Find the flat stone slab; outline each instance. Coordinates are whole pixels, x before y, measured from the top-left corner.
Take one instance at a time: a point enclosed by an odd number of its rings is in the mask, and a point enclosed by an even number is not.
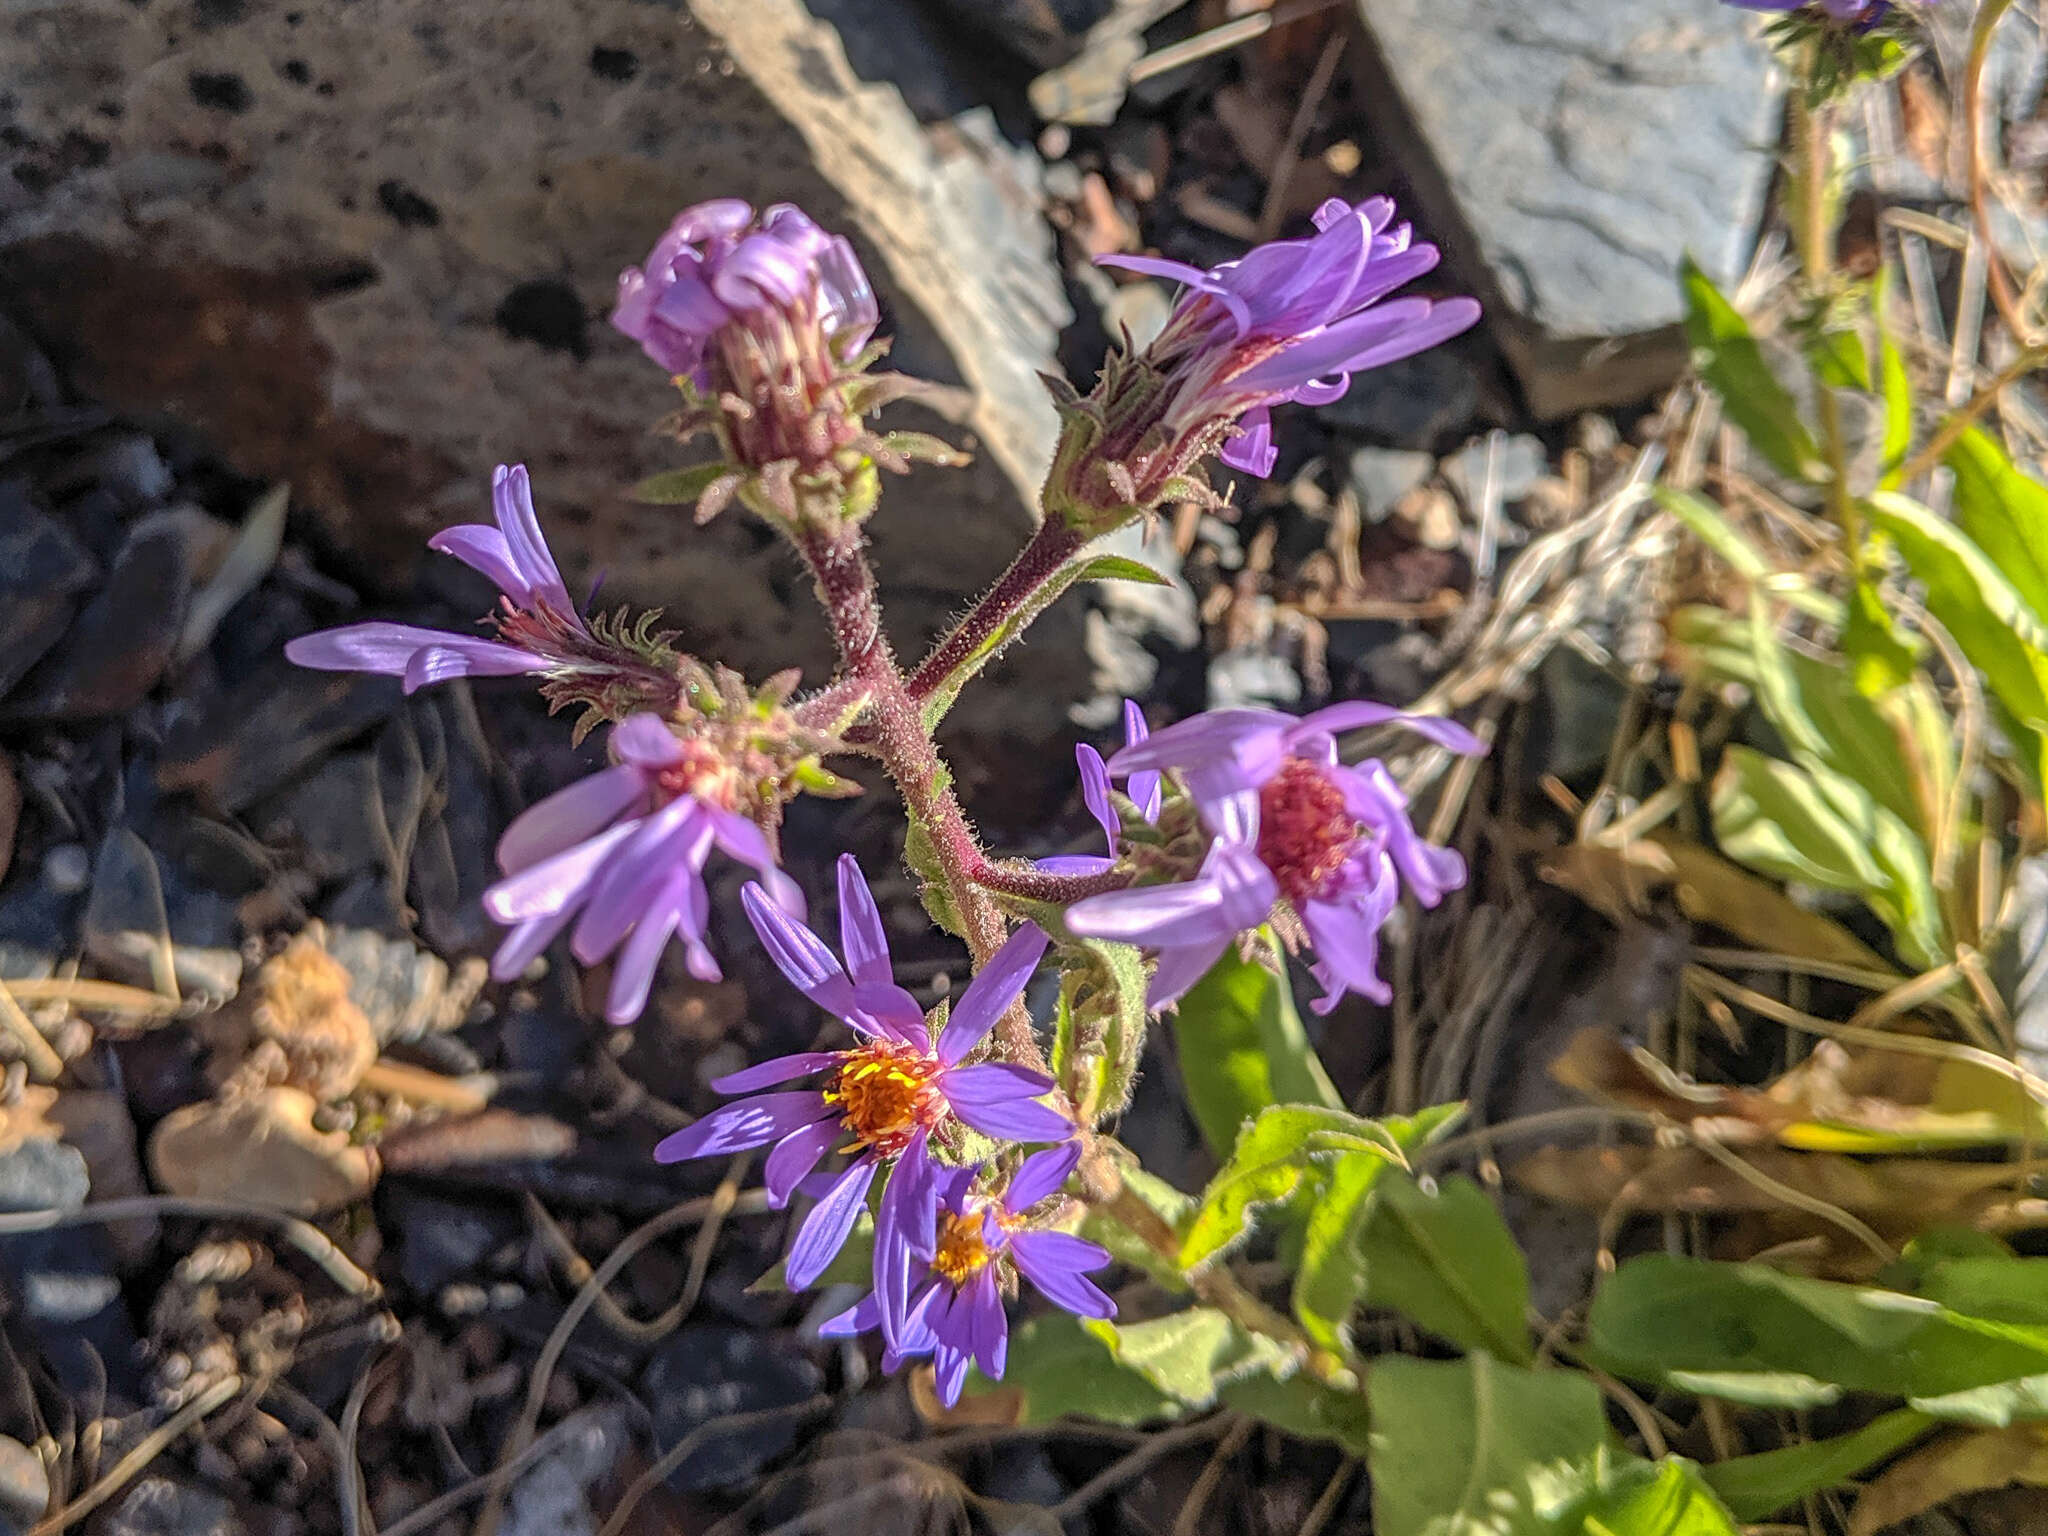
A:
[[[647,431],[676,401],[659,373],[605,323],[620,267],[639,262],[677,208],[714,195],[798,203],[854,240],[881,293],[896,365],[946,386],[934,406],[902,407],[895,424],[934,430],[975,450],[974,467],[894,478],[874,531],[898,646],[912,653],[1027,536],[1057,423],[1035,371],[1050,367],[1069,310],[1036,194],[1036,161],[1000,142],[985,111],[922,127],[894,88],[857,75],[840,34],[795,0],[512,0],[476,7],[415,0],[293,5],[231,0],[62,0],[0,17],[0,291],[87,391],[129,410],[162,411],[206,432],[240,470],[293,484],[294,504],[359,586],[402,592],[435,528],[486,516],[492,464],[527,461],[542,518],[577,592],[602,571],[609,599],[661,604],[688,644],[756,672],[800,661],[815,682],[829,664],[828,640],[785,552],[743,515],[695,530],[684,511],[635,505],[625,491],[645,474],[699,457]],[[1062,692],[1086,686],[1074,619],[1071,672],[1005,699],[1004,720],[1057,725]],[[1060,673],[1056,615],[1033,664]]]
[[[1364,93],[1380,103],[1377,128],[1415,186],[1417,225],[1444,245],[1461,278],[1483,278],[1489,316],[1538,412],[1552,414],[1636,398],[1683,363],[1676,268],[1688,252],[1721,283],[1733,283],[1748,260],[1777,153],[1783,92],[1752,12],[1699,0],[1359,0],[1385,88]]]

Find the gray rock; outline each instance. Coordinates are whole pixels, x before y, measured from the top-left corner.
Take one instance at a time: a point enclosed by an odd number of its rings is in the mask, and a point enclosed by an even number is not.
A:
[[[24,1526],[40,1520],[48,1506],[50,1489],[48,1473],[40,1457],[20,1441],[0,1435],[0,1520],[10,1520]]]
[[[1513,503],[1525,498],[1538,480],[1549,470],[1549,454],[1541,440],[1525,434],[1506,437],[1502,443],[1498,468],[1503,503]],[[1485,483],[1491,439],[1483,437],[1472,442],[1444,463],[1444,477],[1469,507],[1474,507]]]
[[[79,1150],[46,1135],[25,1137],[0,1154],[0,1211],[18,1211],[75,1208],[84,1203],[91,1188],[85,1158]]]
[[[473,1276],[489,1254],[522,1232],[518,1219],[501,1206],[487,1202],[446,1200],[400,1187],[389,1194],[389,1216],[400,1243],[400,1273],[406,1284],[423,1297],[432,1297],[453,1281]]]
[[[99,1528],[103,1536],[246,1536],[247,1527],[225,1497],[156,1475],[142,1479],[122,1498]]]
[[[83,720],[121,713],[136,704],[156,685],[171,662],[183,622],[190,577],[184,536],[176,526],[161,523],[140,525],[117,557],[103,588],[76,617],[59,646],[24,681],[8,705],[9,713],[34,718]]]
[[[1319,411],[1325,420],[1376,443],[1424,451],[1469,429],[1480,408],[1479,380],[1471,368],[1453,349],[1439,348],[1354,376],[1344,397]]]
[[[615,1406],[579,1409],[552,1450],[518,1478],[506,1506],[506,1517],[500,1529],[504,1536],[593,1536],[600,1525],[590,1506],[589,1491],[609,1475],[632,1441],[622,1410]]]
[[[1300,701],[1303,690],[1302,679],[1292,664],[1282,657],[1257,647],[1240,647],[1212,658],[1208,670],[1208,700],[1210,709],[1283,707]]]
[[[792,1336],[756,1328],[693,1324],[680,1330],[658,1349],[641,1377],[642,1396],[653,1405],[657,1440],[672,1448],[686,1435],[717,1418],[766,1408],[801,1404],[820,1390],[823,1378],[816,1364],[796,1347]],[[709,1437],[677,1466],[669,1481],[679,1490],[745,1486],[796,1441],[803,1420],[795,1413],[743,1430]]]
[[[1421,137],[1438,174],[1391,146],[1418,186],[1416,218],[1468,277],[1483,262],[1490,320],[1540,415],[1637,398],[1682,366],[1685,355],[1673,328],[1681,314],[1675,271],[1688,251],[1719,281],[1733,281],[1746,260],[1776,156],[1781,88],[1758,36],[1759,19],[1737,8],[1679,0],[1565,0],[1535,8],[1515,0],[1361,0],[1385,78],[1362,99],[1379,107],[1382,133]]]
[[[946,387],[929,402],[892,407],[892,423],[973,440],[973,467],[892,479],[875,529],[878,565],[900,595],[891,620],[905,640],[936,628],[1005,564],[1029,529],[1056,422],[1039,379],[1071,314],[1035,193],[1036,157],[1002,143],[985,109],[924,129],[892,87],[862,80],[838,34],[794,0],[520,0],[478,11],[420,0],[373,0],[342,10],[166,0],[157,5],[11,14],[0,26],[10,177],[0,177],[0,282],[37,331],[77,360],[77,385],[124,408],[166,410],[209,434],[241,472],[293,484],[294,509],[371,584],[401,590],[438,526],[479,517],[495,460],[529,459],[541,514],[575,590],[603,568],[612,599],[667,605],[685,638],[756,674],[798,662],[815,679],[829,664],[828,636],[780,548],[737,514],[704,529],[625,494],[639,476],[689,460],[646,428],[674,404],[660,373],[603,322],[622,266],[640,261],[678,207],[715,195],[793,201],[852,238],[879,289],[898,366]],[[1050,722],[1081,677],[1078,614],[1054,613],[1019,684],[983,708],[1014,729],[1019,710]],[[849,28],[876,26],[859,5],[835,4]]]
[[[1368,446],[1353,452],[1348,465],[1348,482],[1358,498],[1363,515],[1370,522],[1382,522],[1402,496],[1428,479],[1436,468],[1436,459],[1430,453]]]
[[[63,527],[35,509],[17,483],[0,484],[0,696],[9,692],[64,633],[74,612],[77,595],[91,585],[98,571],[90,556]]]
[[[314,672],[294,667],[281,657],[228,694],[209,699],[201,708],[179,718],[167,736],[158,767],[158,782],[163,789],[194,791],[211,807],[237,812],[279,790],[309,766],[385,718],[402,700],[397,679],[356,674]],[[262,721],[262,730],[249,729],[250,721]]]
[[[1087,697],[1067,711],[1070,722],[1089,730],[1107,730],[1120,721],[1123,698],[1147,696],[1159,674],[1161,657],[1195,650],[1202,643],[1201,627],[1194,594],[1180,574],[1178,555],[1165,539],[1147,540],[1143,526],[1132,525],[1103,538],[1093,548],[1096,553],[1138,560],[1170,579],[1163,585],[1131,581],[1093,582],[1084,633],[1085,650],[1093,672]]]

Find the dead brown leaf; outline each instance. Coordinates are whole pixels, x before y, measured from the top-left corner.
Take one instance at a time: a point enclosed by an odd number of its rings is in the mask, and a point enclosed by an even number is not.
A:
[[[2048,1487],[2048,1425],[2032,1423],[1991,1431],[1971,1431],[1948,1435],[1901,1458],[1865,1488],[1857,1502],[1849,1524],[1848,1536],[1873,1536],[1960,1495],[2015,1484]]]

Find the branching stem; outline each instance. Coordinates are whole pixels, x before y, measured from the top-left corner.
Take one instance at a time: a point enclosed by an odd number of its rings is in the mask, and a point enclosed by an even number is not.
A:
[[[950,682],[957,686],[957,673],[986,648],[997,642],[1007,628],[1034,607],[1034,601],[1057,573],[1082,547],[1086,539],[1056,519],[1046,518],[1006,570],[906,680],[907,695],[921,706],[940,696]]]
[[[957,918],[977,968],[988,961],[1008,937],[1005,916],[975,878],[987,864],[951,786],[951,776],[906,685],[883,630],[875,583],[857,526],[841,525],[827,529],[807,527],[797,534],[797,544],[811,570],[841,658],[845,679],[867,692],[875,747],[903,798],[914,826],[926,835],[943,878],[943,900]],[[1038,1072],[1046,1067],[1022,1002],[1010,1008],[995,1028],[1003,1057]]]

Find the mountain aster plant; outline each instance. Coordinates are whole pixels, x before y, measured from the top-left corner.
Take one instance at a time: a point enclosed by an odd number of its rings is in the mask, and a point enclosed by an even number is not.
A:
[[[504,832],[484,906],[507,930],[492,971],[511,981],[551,952],[609,970],[602,1013],[619,1026],[640,1017],[674,941],[691,976],[718,979],[717,909],[706,876],[714,852],[752,869],[739,901],[756,940],[782,974],[832,1021],[817,1048],[748,1065],[711,1084],[727,1101],[659,1144],[662,1163],[766,1151],[760,1173],[771,1209],[807,1201],[788,1246],[782,1280],[801,1290],[863,1250],[868,1296],[824,1325],[829,1336],[879,1332],[886,1365],[928,1360],[941,1404],[957,1403],[973,1372],[1001,1379],[1011,1350],[1007,1306],[1026,1284],[1063,1312],[1103,1328],[1118,1308],[1092,1276],[1136,1252],[1179,1274],[1181,1238],[1108,1128],[1134,1078],[1148,1012],[1172,1005],[1262,929],[1309,957],[1327,1009],[1350,992],[1386,1000],[1376,963],[1379,933],[1404,895],[1430,906],[1465,878],[1460,858],[1423,840],[1387,764],[1343,760],[1342,732],[1394,723],[1453,753],[1479,750],[1462,726],[1365,702],[1340,703],[1301,719],[1267,711],[1221,710],[1152,730],[1133,703],[1116,753],[1077,748],[1081,793],[1105,846],[1036,861],[991,858],[962,810],[933,737],[960,690],[1089,567],[1088,543],[1175,500],[1214,500],[1207,465],[1270,472],[1276,407],[1334,401],[1357,373],[1439,344],[1476,323],[1476,303],[1413,293],[1439,256],[1379,199],[1324,204],[1309,231],[1205,270],[1145,256],[1110,263],[1183,285],[1172,319],[1148,347],[1114,354],[1089,395],[1055,386],[1063,428],[1044,488],[1045,521],[1004,575],[916,665],[900,666],[887,640],[865,544],[885,472],[959,457],[934,439],[876,430],[869,416],[917,382],[877,371],[879,307],[852,245],[795,208],[718,199],[686,209],[620,283],[612,323],[668,375],[681,397],[677,436],[712,438],[717,458],[658,480],[661,501],[696,501],[699,519],[739,506],[775,531],[807,569],[839,650],[837,675],[805,694],[790,673],[758,683],[681,651],[650,615],[584,613],[573,600],[542,534],[524,468],[497,469],[490,523],[448,529],[430,543],[491,579],[500,598],[475,635],[368,620],[292,641],[300,665],[390,673],[409,690],[459,677],[531,676],[552,705],[580,707],[579,733],[603,725],[604,765],[524,811]],[[966,986],[928,1011],[897,981],[884,914],[851,854],[838,858],[836,954],[780,857],[784,810],[797,795],[846,792],[827,761],[853,754],[878,759],[904,801],[910,868],[929,917],[965,944]],[[1355,1391],[1345,1361],[1268,1307],[1222,1263],[1188,1266],[1182,1283],[1304,1379]],[[1025,998],[1041,968],[1058,999],[1050,1052]]]

